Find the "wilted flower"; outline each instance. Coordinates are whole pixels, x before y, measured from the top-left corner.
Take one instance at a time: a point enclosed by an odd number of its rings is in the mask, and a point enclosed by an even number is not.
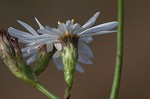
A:
[[[3,30],[3,28],[0,28],[0,56],[1,58],[4,62],[10,71],[17,77],[18,77],[18,78],[30,83],[32,82],[36,82],[37,80],[31,68],[28,66],[27,65],[25,61],[22,57],[22,53],[18,44],[18,39],[15,37],[10,36],[8,33]]]

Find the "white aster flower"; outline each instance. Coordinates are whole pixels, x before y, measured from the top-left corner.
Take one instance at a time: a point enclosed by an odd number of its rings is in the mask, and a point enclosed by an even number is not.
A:
[[[55,54],[53,55],[53,59],[56,65],[59,70],[63,70],[63,66],[61,56],[61,52],[64,45],[65,47],[66,42],[72,42],[77,44],[78,50],[78,61],[76,64],[76,70],[82,73],[84,72],[84,70],[79,64],[79,62],[87,64],[92,64],[92,61],[89,59],[93,58],[93,54],[91,49],[88,47],[87,43],[89,43],[94,40],[93,39],[92,36],[97,35],[103,34],[116,32],[118,30],[111,30],[114,29],[118,24],[118,22],[112,22],[104,23],[99,25],[93,26],[96,20],[100,13],[98,12],[91,18],[82,26],[77,23],[74,23],[74,20],[69,20],[64,23],[58,22],[58,28],[51,28],[47,26],[46,25],[45,29],[35,17],[37,23],[38,23],[40,30],[39,28],[38,32],[33,29],[32,27],[25,23],[20,21],[18,21],[21,25],[25,27],[29,32],[29,33],[18,30],[11,27],[8,30],[8,31],[11,35],[16,37],[18,38],[20,42],[25,43],[27,47],[22,49],[24,58],[25,57],[29,57],[27,61],[28,65],[29,64],[33,63],[36,59],[36,56],[38,48],[41,45],[46,44],[47,52],[51,52],[53,49],[54,46],[57,50]]]
[[[84,63],[87,64],[92,64],[92,61],[89,59],[93,58],[93,54],[91,50],[91,49],[85,44],[90,42],[94,39],[90,36],[96,35],[109,33],[116,32],[116,30],[111,30],[116,27],[118,23],[116,22],[111,22],[102,24],[92,27],[91,27],[95,22],[99,14],[99,12],[98,12],[81,27],[78,23],[76,23],[74,24],[73,20],[69,20],[65,22],[67,23],[62,23],[58,22],[58,28],[55,29],[55,28],[46,27],[46,29],[40,29],[37,31],[43,34],[49,34],[54,35],[58,37],[59,42],[54,42],[55,48],[56,46],[57,51],[54,55],[53,58],[55,63],[58,68],[59,69],[63,69],[63,66],[61,58],[61,54],[62,46],[66,46],[65,45],[68,40],[71,42],[76,42],[78,45],[78,62]],[[76,65],[76,69],[81,72],[84,72],[83,68],[77,63]]]

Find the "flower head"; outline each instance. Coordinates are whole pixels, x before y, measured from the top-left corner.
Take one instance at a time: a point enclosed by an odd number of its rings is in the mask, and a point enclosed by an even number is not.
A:
[[[87,46],[87,43],[91,42],[93,40],[92,36],[96,35],[109,33],[116,32],[116,30],[111,30],[116,27],[118,23],[116,22],[110,22],[94,26],[93,25],[95,22],[100,13],[98,12],[91,18],[82,26],[77,23],[74,23],[74,20],[69,20],[64,23],[58,22],[58,27],[56,28],[51,28],[47,26],[43,27],[40,23],[35,17],[35,19],[39,27],[38,31],[35,31],[32,27],[27,24],[23,22],[19,21],[18,22],[30,32],[28,33],[10,27],[8,30],[11,35],[16,37],[18,38],[20,42],[25,43],[27,47],[22,49],[23,55],[25,57],[29,57],[27,60],[27,64],[30,64],[34,62],[38,63],[35,68],[35,72],[38,76],[45,68],[48,63],[48,59],[50,59],[51,55],[53,55],[53,59],[58,69],[63,70],[64,70],[64,77],[66,85],[65,95],[65,99],[69,99],[67,98],[70,97],[70,91],[72,87],[73,83],[74,73],[75,69],[82,73],[84,72],[84,69],[80,66],[78,62],[84,63],[87,64],[92,64],[91,58],[93,58],[93,54],[91,49]],[[44,50],[40,50],[41,46],[45,46],[42,49],[44,48]],[[51,51],[52,53],[47,56],[48,52],[49,54]]]
[[[97,35],[109,33],[116,32],[116,30],[111,30],[114,29],[117,25],[119,23],[115,22],[110,22],[94,26],[93,26],[96,20],[100,13],[98,12],[91,18],[82,26],[80,24],[76,23],[74,23],[74,20],[69,20],[64,23],[58,22],[58,28],[53,28],[46,26],[44,28],[36,18],[35,19],[38,24],[40,29],[37,31],[35,31],[32,27],[25,23],[18,20],[19,23],[29,31],[28,33],[15,29],[11,27],[8,30],[11,35],[16,37],[18,38],[20,42],[25,43],[27,47],[26,47],[22,49],[24,58],[25,57],[30,57],[27,59],[27,63],[29,64],[33,63],[36,59],[37,51],[38,51],[38,47],[42,45],[46,45],[47,52],[51,52],[53,49],[54,46],[57,50],[53,56],[53,59],[58,69],[63,70],[63,65],[61,57],[62,48],[68,45],[66,44],[73,43],[74,46],[78,47],[78,61],[75,67],[78,71],[83,73],[84,71],[84,69],[80,66],[78,62],[79,62],[87,64],[92,64],[92,61],[89,59],[93,58],[93,54],[91,49],[87,45],[87,43],[91,42],[93,40],[92,36]]]

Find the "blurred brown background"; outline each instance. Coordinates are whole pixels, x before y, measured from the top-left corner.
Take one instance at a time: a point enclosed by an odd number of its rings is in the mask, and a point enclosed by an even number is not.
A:
[[[53,27],[57,27],[57,21],[65,22],[66,20],[74,18],[77,23],[83,24],[91,17],[100,10],[101,14],[97,21],[95,25],[105,22],[117,20],[117,0],[23,0],[0,0],[0,25],[4,26],[6,30],[10,26],[20,29],[24,29],[15,21],[18,19],[23,21],[31,25],[36,29],[39,28],[35,22],[34,17],[37,17],[43,25],[47,25]],[[124,44],[124,55],[122,77],[122,81],[119,95],[118,99],[150,99],[150,11],[149,13],[150,5],[149,7],[150,1],[148,0],[125,0],[125,21]],[[71,99],[109,99],[113,77],[115,61],[116,49],[116,34],[99,35],[94,37],[94,41],[90,45],[93,51],[95,58],[93,59],[94,65],[88,65],[82,64],[86,71],[84,74],[76,73],[74,81],[74,85],[71,93],[72,93]],[[44,95],[22,81],[17,79],[13,76],[2,62],[0,62],[0,99],[48,99]],[[50,65],[43,74],[41,74],[39,78],[42,83],[49,89],[53,92],[58,95],[62,98],[64,91],[63,71],[58,71],[56,67],[52,61]]]

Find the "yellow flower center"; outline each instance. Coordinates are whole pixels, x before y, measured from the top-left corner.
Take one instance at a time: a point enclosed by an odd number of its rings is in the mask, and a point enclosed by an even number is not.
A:
[[[58,21],[58,25],[62,24],[60,23],[62,22]]]
[[[66,32],[66,36],[69,36],[69,34],[67,30]]]

